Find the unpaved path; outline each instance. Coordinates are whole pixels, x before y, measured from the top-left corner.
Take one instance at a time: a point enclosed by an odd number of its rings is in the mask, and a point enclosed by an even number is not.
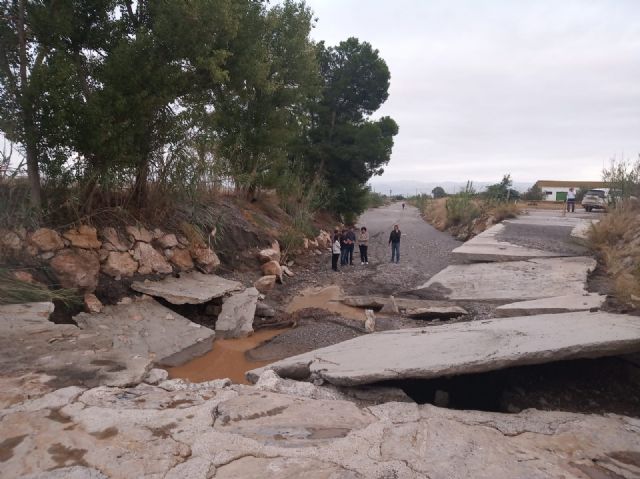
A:
[[[295,278],[290,286],[282,291],[283,295],[276,299],[284,302],[296,292],[310,286],[338,285],[349,295],[377,294],[382,295],[395,294],[413,289],[447,266],[452,262],[451,251],[462,244],[446,233],[440,232],[422,219],[417,209],[407,204],[403,211],[401,203],[394,203],[388,206],[367,210],[358,220],[357,227],[366,226],[370,234],[369,265],[361,265],[357,245],[354,252],[354,266],[341,266],[338,273],[331,271],[331,257],[328,251],[317,257],[315,266]],[[398,224],[402,233],[399,264],[390,263],[389,235],[394,225]]]

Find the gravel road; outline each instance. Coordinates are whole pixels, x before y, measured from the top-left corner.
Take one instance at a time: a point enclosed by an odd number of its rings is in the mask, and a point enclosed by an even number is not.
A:
[[[447,266],[452,262],[451,251],[462,244],[447,234],[437,230],[422,219],[417,209],[407,204],[403,211],[401,203],[394,203],[388,206],[368,210],[360,217],[357,227],[366,226],[370,234],[369,265],[361,265],[357,245],[354,257],[354,266],[343,266],[338,274],[331,271],[327,261],[327,273],[335,277],[334,284],[340,284],[347,294],[392,294],[413,289]],[[398,224],[402,234],[400,246],[400,264],[395,264],[390,261],[391,250],[388,244],[389,236],[394,224]]]

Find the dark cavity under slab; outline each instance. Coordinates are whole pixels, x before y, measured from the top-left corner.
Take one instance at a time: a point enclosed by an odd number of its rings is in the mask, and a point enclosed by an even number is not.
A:
[[[597,414],[612,413],[640,418],[640,366],[622,357],[597,358],[555,362],[541,365],[515,367],[492,372],[426,380],[414,379],[386,381],[375,384],[379,386],[398,387],[419,404],[429,403],[454,409],[477,410],[510,413],[517,413],[527,408]]]

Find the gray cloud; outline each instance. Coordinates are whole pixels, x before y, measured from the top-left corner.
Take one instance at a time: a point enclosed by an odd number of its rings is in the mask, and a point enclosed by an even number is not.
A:
[[[309,4],[319,18],[313,37],[333,45],[351,35],[369,41],[389,64],[392,76],[390,97],[379,113],[393,116],[401,126],[392,158],[383,179],[461,180],[493,181],[508,171],[519,181],[532,181],[544,177],[563,179],[597,179],[604,164],[614,155],[635,159],[640,151],[640,2],[633,0],[588,1],[460,0],[404,1],[309,0]]]

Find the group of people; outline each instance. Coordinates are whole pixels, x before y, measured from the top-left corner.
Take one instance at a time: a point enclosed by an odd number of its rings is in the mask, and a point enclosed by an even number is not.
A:
[[[369,265],[368,258],[369,234],[366,227],[362,226],[357,235],[354,226],[344,230],[335,229],[332,240],[332,269],[338,272],[338,260],[341,266],[353,265],[353,255],[356,243],[358,244],[360,255],[360,261],[362,265]],[[391,262],[399,263],[400,257],[400,245],[401,233],[398,225],[396,224],[389,237],[389,244],[391,247]]]

